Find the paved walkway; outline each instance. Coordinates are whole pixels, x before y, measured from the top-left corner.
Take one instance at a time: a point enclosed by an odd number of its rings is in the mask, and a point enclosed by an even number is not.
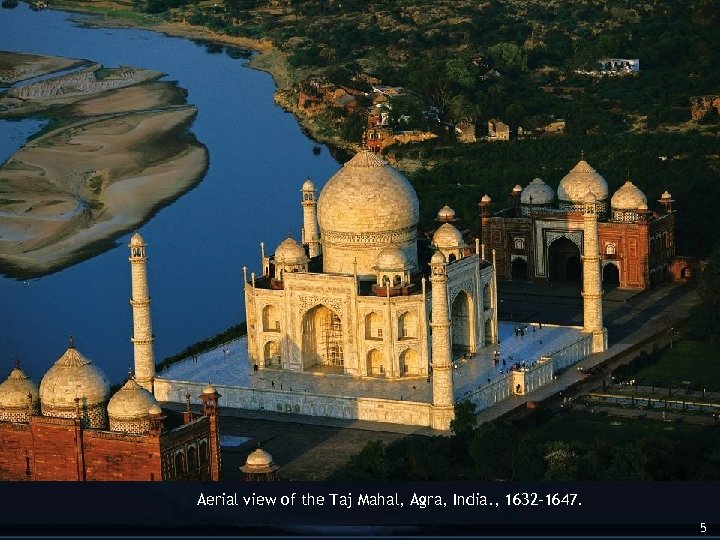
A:
[[[604,302],[605,318],[611,345],[606,352],[591,355],[561,373],[550,383],[524,396],[513,396],[477,414],[479,422],[486,422],[505,415],[518,408],[525,407],[528,402],[540,402],[566,391],[575,389],[589,377],[578,369],[586,370],[616,360],[620,363],[629,361],[640,353],[632,346],[657,336],[653,342],[646,345],[651,351],[655,343],[659,348],[667,345],[670,338],[669,329],[676,326],[688,316],[696,300],[694,290],[684,284],[665,284],[652,290],[634,294],[621,302]],[[542,297],[542,301],[552,301],[552,298]],[[603,384],[598,380],[596,386]]]
[[[317,395],[367,397],[431,403],[431,386],[426,377],[404,377],[400,379],[360,378],[336,374],[269,369],[253,371],[247,357],[247,338],[242,338],[207,352],[174,364],[157,375],[161,378],[175,380],[263,389],[311,393]],[[471,358],[456,361],[453,371],[454,392],[457,399],[499,377],[514,363],[533,364],[542,356],[555,352],[576,342],[583,337],[579,329],[535,324],[525,325],[522,337],[516,333],[517,324],[500,322],[500,345],[492,345],[484,348]],[[496,349],[500,354],[497,366],[493,361]]]

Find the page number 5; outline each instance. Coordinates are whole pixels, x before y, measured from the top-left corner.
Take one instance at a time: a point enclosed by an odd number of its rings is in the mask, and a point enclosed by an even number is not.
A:
[[[707,528],[706,523],[702,522],[701,524],[700,522],[700,533],[705,533],[707,532]]]

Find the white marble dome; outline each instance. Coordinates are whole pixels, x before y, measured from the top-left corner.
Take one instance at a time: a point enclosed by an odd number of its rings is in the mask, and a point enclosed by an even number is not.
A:
[[[390,247],[384,248],[377,256],[375,268],[379,271],[402,271],[410,268],[411,267],[404,252],[400,249],[391,245]]]
[[[377,256],[382,249],[391,245],[401,248],[414,268],[417,267],[416,227],[419,219],[419,205],[417,195],[407,179],[399,172],[370,151],[361,151],[343,166],[324,186],[319,196],[317,210],[322,242],[324,271],[330,273],[353,274],[356,265],[359,279],[374,279],[373,268]]]
[[[488,194],[486,194],[481,197],[481,203],[489,204],[492,200]]]
[[[585,196],[588,192],[592,192],[598,201],[606,200],[608,196],[608,185],[604,178],[598,173],[584,160],[580,160],[576,166],[561,180],[557,190],[557,195],[559,200],[572,203],[580,203],[584,202]]]
[[[249,454],[244,465],[239,468],[247,474],[269,474],[275,472],[278,468],[274,463],[271,455],[267,452],[259,448],[258,448]]]
[[[304,264],[309,260],[303,247],[291,237],[289,237],[280,243],[275,252],[275,262],[278,263],[291,265]]]
[[[617,210],[622,210],[627,211],[639,209],[642,205],[647,205],[647,198],[643,192],[636,186],[632,182],[628,180],[613,195],[611,199],[611,208]]]
[[[445,223],[438,228],[433,235],[432,243],[440,249],[452,249],[462,247],[466,245],[459,230],[451,224]]]
[[[447,205],[445,205],[438,211],[437,218],[440,221],[454,221],[456,217],[456,213],[452,208]]]
[[[157,402],[152,394],[138,384],[135,380],[131,378],[116,392],[110,400],[107,407],[108,413],[111,423],[115,420],[137,420],[147,418],[150,409],[153,405],[157,405]]]
[[[432,255],[430,262],[431,265],[438,264],[444,264],[448,261],[447,260],[445,256],[442,252],[438,250]]]
[[[209,394],[207,395],[215,394],[217,393],[215,388],[210,384],[207,384],[203,389],[202,394]]]
[[[258,448],[249,454],[246,460],[246,465],[257,466],[268,466],[273,463],[272,457],[269,453],[259,448]]]
[[[39,399],[39,393],[37,385],[18,367],[11,371],[9,376],[0,386],[0,409],[14,409],[27,408],[29,404],[27,395],[31,395],[33,404],[37,404]]]
[[[302,186],[302,191],[313,191],[315,190],[315,186],[311,179],[309,178],[307,179],[306,179]]]
[[[543,205],[552,204],[555,197],[555,193],[553,189],[540,178],[534,178],[522,191],[520,199],[522,204]]]
[[[145,245],[143,237],[138,233],[137,232],[131,237],[129,246],[132,247],[137,247]]]
[[[51,408],[74,410],[75,406],[75,398],[80,398],[82,406],[89,407],[105,403],[108,398],[110,385],[106,375],[89,360],[81,354],[71,345],[47,372],[42,379],[39,390],[43,414]],[[51,417],[53,412],[48,411]]]

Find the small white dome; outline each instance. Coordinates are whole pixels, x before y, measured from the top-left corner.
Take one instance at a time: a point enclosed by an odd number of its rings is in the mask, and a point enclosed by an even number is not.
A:
[[[446,205],[439,210],[437,215],[437,219],[441,221],[451,221],[455,220],[456,214],[452,208]]]
[[[626,210],[626,211],[639,209],[641,205],[647,205],[647,199],[644,193],[636,186],[632,182],[628,180],[613,195],[611,199],[611,208],[615,210]]]
[[[143,237],[138,233],[137,232],[131,237],[129,247],[137,247],[145,245]]]
[[[0,386],[0,409],[5,408],[27,408],[29,404],[28,395],[31,395],[32,403],[36,405],[39,399],[39,394],[37,385],[18,367],[11,371],[9,376]]]
[[[271,455],[263,450],[259,448],[248,455],[245,465],[241,466],[240,468],[243,472],[253,474],[267,474],[275,472],[278,468],[274,463]]]
[[[662,193],[661,198],[661,200],[664,201],[671,200],[672,198],[672,197],[668,190],[666,190]]]
[[[518,193],[522,192],[523,189],[521,185],[518,184],[514,186],[512,191],[514,192],[512,193]]]
[[[492,200],[489,195],[486,194],[481,197],[481,203],[489,204]]]
[[[391,246],[385,248],[378,254],[375,269],[379,271],[403,271],[412,267],[403,251],[396,247]]]
[[[150,408],[157,403],[153,395],[148,391],[142,387],[133,379],[129,379],[122,388],[116,392],[110,400],[107,407],[110,420],[134,420],[143,419],[148,416]]]
[[[256,466],[267,466],[271,465],[273,461],[271,455],[267,452],[259,448],[248,455],[246,462],[247,465]]]
[[[302,191],[315,191],[315,186],[311,179],[309,178],[307,179],[306,179],[302,186]]]
[[[466,245],[459,230],[450,223],[443,223],[435,232],[433,236],[432,243],[437,247],[441,249],[454,249],[462,247]]]
[[[293,265],[304,264],[309,261],[304,248],[291,237],[289,237],[279,244],[275,252],[275,263]]]
[[[599,174],[584,160],[580,160],[576,166],[561,180],[557,190],[557,195],[559,200],[573,203],[579,203],[584,202],[585,196],[589,191],[593,193],[598,201],[602,201],[608,198],[608,185],[604,178]]]
[[[213,394],[217,393],[215,388],[210,384],[209,384],[203,389],[202,393],[205,394]]]
[[[435,252],[431,258],[430,264],[445,264],[446,262],[446,258],[442,252],[438,250],[438,251]]]
[[[521,203],[524,204],[541,205],[552,204],[554,200],[555,196],[554,190],[540,178],[535,178],[523,190],[521,196]]]
[[[89,407],[106,402],[109,394],[109,382],[105,374],[71,345],[67,350],[48,371],[42,379],[39,392],[43,411],[46,407],[75,408],[75,398],[80,398],[83,405]]]

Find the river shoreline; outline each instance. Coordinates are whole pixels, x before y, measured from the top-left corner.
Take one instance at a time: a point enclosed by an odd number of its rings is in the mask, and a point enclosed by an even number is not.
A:
[[[173,22],[163,21],[156,17],[127,10],[122,13],[143,16],[135,20],[113,14],[116,10],[91,9],[73,2],[63,0],[53,4],[53,9],[91,16],[93,19],[79,21],[82,25],[112,28],[129,28],[154,31],[172,37],[177,37],[200,41],[249,49],[256,53],[252,55],[247,67],[270,74],[275,84],[274,99],[276,104],[288,113],[292,114],[305,134],[314,141],[328,145],[333,156],[340,158],[341,162],[352,156],[358,150],[353,145],[349,145],[337,137],[330,137],[320,134],[314,123],[299,113],[295,107],[284,99],[285,92],[291,88],[295,79],[295,73],[287,60],[289,56],[284,53],[269,39],[258,40],[249,38],[232,36],[215,32],[205,27]]]

